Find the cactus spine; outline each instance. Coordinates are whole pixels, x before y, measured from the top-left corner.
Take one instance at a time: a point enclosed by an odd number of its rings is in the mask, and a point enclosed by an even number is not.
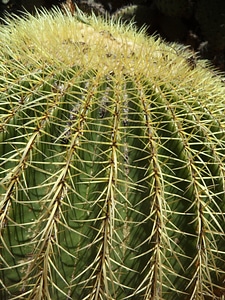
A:
[[[125,27],[118,24],[108,23],[94,17],[64,15],[58,11],[40,13],[34,18],[10,20],[8,26],[1,27],[0,34],[1,49],[0,56],[0,111],[1,121],[0,144],[0,247],[1,299],[218,299],[224,294],[225,251],[224,234],[225,229],[224,214],[225,208],[224,185],[225,113],[224,86],[220,78],[200,61],[194,68],[188,63],[189,53],[178,45],[167,45],[152,37],[148,38],[142,33],[135,32],[131,26]]]

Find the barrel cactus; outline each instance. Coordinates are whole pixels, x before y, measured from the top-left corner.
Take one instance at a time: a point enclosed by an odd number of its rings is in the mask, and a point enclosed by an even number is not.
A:
[[[147,38],[144,32],[136,32],[133,26],[99,19],[94,16],[86,17],[78,11],[74,16],[55,10],[39,12],[36,16],[7,20],[0,30],[0,121],[0,299],[220,299],[224,298],[225,252],[224,233],[225,191],[225,170],[224,166],[225,144],[225,88],[221,77],[200,61],[194,63],[190,52],[175,44],[166,44],[154,37]]]
[[[142,26],[144,25],[149,27],[152,31],[152,27],[151,27],[154,23],[154,21],[157,17],[157,13],[153,6],[139,5],[129,5],[121,8],[112,14],[112,16],[114,20],[119,19],[122,21],[127,22],[133,21],[137,27],[138,28],[144,27]]]

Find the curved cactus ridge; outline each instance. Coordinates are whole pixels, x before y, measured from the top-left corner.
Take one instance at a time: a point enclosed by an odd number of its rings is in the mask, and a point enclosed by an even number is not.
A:
[[[0,241],[0,299],[221,299],[224,293],[225,249],[224,237],[225,181],[224,157],[225,153],[225,89],[220,76],[207,67],[207,63],[200,61],[192,63],[191,53],[178,45],[172,44],[168,45],[154,37],[147,38],[143,32],[136,32],[131,24],[127,26],[83,15],[79,12],[74,16],[56,10],[13,20],[0,28],[0,121]]]
[[[143,23],[147,26],[151,26],[152,19],[153,21],[156,16],[157,18],[155,9],[151,6],[149,7],[145,5],[127,5],[115,11],[112,15],[113,20],[120,19],[121,21],[128,22],[134,22],[137,27],[139,28],[143,27]]]

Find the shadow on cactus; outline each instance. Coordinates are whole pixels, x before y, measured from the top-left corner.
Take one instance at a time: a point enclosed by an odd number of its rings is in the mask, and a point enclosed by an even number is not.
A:
[[[191,53],[176,44],[168,45],[153,37],[147,38],[143,32],[138,33],[129,25],[103,21],[93,16],[87,18],[79,12],[74,16],[56,10],[9,21],[0,31],[1,48],[0,53],[0,115],[1,121],[0,144],[0,214],[0,244],[0,299],[222,299],[224,292],[225,258],[224,223],[225,199],[224,191],[225,119],[225,89],[220,76],[216,74],[202,61],[190,66]]]

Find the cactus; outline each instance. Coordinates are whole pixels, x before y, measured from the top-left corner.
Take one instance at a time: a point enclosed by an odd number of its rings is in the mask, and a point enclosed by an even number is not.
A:
[[[129,5],[121,8],[115,11],[112,15],[113,20],[119,19],[125,22],[129,22],[132,20],[136,25],[136,26],[140,28],[144,26],[151,26],[157,16],[157,13],[154,8],[143,5]]]
[[[86,14],[90,14],[94,13],[96,15],[106,16],[107,15],[107,11],[105,10],[103,5],[100,3],[96,2],[92,0],[93,1],[85,1],[83,0],[79,2],[75,2],[76,6],[82,11]],[[70,1],[73,3],[73,1],[71,0]]]
[[[153,37],[147,38],[144,32],[136,32],[131,24],[125,27],[119,23],[107,22],[93,16],[87,17],[78,12],[73,16],[56,10],[40,12],[35,16],[10,20],[0,30],[0,116],[1,120],[0,147],[0,299],[222,299],[224,294],[225,254],[225,224],[224,220],[225,204],[225,170],[224,166],[225,144],[225,88],[220,76],[207,67],[207,63],[200,61],[190,65],[191,53],[175,43],[168,45]]]

